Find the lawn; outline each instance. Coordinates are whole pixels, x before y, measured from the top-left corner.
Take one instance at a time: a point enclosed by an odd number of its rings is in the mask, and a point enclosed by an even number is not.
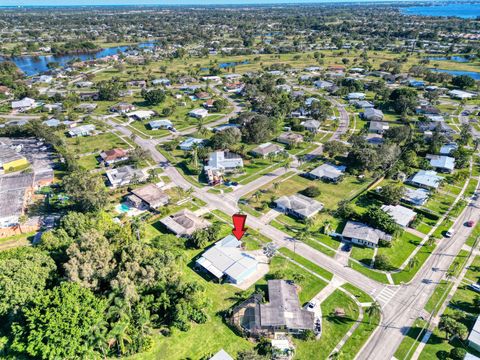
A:
[[[438,284],[436,286],[434,292],[428,301],[424,308],[429,313],[433,312],[436,314],[442,305],[446,298],[453,284],[452,282],[443,280]]]
[[[435,248],[437,246],[435,245],[429,246],[423,245],[414,257],[418,260],[418,264],[412,267],[407,266],[405,269],[397,273],[392,274],[392,277],[395,284],[407,283],[414,277],[417,272],[423,265]]]
[[[314,263],[310,261],[295,253],[287,248],[280,248],[279,252],[295,261],[306,268],[316,273],[324,278],[328,280],[330,280],[333,278],[333,274]]]
[[[343,292],[339,290],[335,290],[321,305],[322,311],[322,335],[320,340],[304,341],[295,339],[296,348],[296,359],[326,359],[330,353],[353,325],[357,319],[359,314],[359,309],[352,299]],[[342,308],[345,312],[345,317],[338,317],[334,315],[335,308]]]
[[[75,138],[68,138],[66,141],[69,149],[76,155],[90,153],[98,153],[105,150],[109,150],[115,148],[121,148],[128,149],[130,148],[129,144],[119,137],[112,133],[102,133],[102,134],[91,136]]]
[[[465,278],[472,281],[473,282],[479,282],[480,280],[480,256],[476,256],[473,261],[471,265],[469,267],[465,275]]]
[[[399,237],[392,241],[391,247],[380,247],[378,250],[378,255],[383,255],[387,257],[394,268],[399,268],[422,240],[420,238],[406,231],[402,231],[404,232]]]
[[[352,248],[351,254],[351,258],[355,259],[363,263],[368,266],[370,266],[374,253],[374,249],[367,247],[362,247],[354,245]]]
[[[423,329],[426,324],[425,320],[418,318],[410,328],[404,338],[394,355],[396,359],[403,360],[407,360],[411,358],[416,349],[420,343],[417,339],[420,340],[425,332]]]
[[[349,266],[353,269],[376,281],[387,284],[389,284],[387,277],[384,273],[377,272],[355,262],[350,260],[349,262]]]

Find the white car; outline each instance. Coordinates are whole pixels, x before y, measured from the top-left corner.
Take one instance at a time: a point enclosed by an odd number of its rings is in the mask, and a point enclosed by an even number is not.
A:
[[[448,230],[445,235],[446,237],[450,238],[454,235],[454,231],[455,232],[453,228],[452,228]]]

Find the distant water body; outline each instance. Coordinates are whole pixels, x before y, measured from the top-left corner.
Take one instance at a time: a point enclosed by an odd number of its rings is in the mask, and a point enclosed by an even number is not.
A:
[[[440,5],[408,7],[402,9],[402,12],[407,15],[432,16],[442,17],[446,17],[473,18],[480,17],[480,3],[475,3],[473,4],[444,4]]]

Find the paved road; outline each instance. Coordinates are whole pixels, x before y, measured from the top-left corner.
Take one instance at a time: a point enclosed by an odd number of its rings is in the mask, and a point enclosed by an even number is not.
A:
[[[431,296],[437,284],[444,278],[448,269],[465,242],[470,235],[472,230],[463,224],[470,219],[478,222],[480,218],[480,198],[470,204],[454,224],[455,234],[452,238],[441,239],[434,253],[429,258],[410,284],[402,286],[391,301],[383,309],[383,319],[380,329],[370,339],[366,346],[358,355],[357,359],[379,360],[390,359],[403,339],[403,337],[416,318],[424,313],[423,308]]]
[[[252,215],[247,218],[247,226],[257,230],[278,245],[294,250],[300,255],[333,273],[342,281],[348,282],[360,288],[379,300],[382,307],[382,322],[380,326],[357,356],[360,360],[382,360],[391,358],[402,340],[409,327],[418,316],[425,315],[423,308],[432,294],[437,283],[444,277],[447,270],[464,243],[470,234],[472,229],[464,226],[464,222],[471,219],[477,222],[480,218],[480,199],[468,206],[454,226],[456,230],[456,234],[453,238],[441,240],[437,248],[410,284],[399,287],[385,286],[343,265],[336,260],[318,251],[303,243],[297,242],[289,235],[269,225],[266,225]],[[169,176],[174,184],[186,189],[193,187],[182,176],[155,147],[157,141],[144,139],[137,136],[134,141],[140,146],[150,151],[154,160],[164,168],[165,175]],[[211,209],[218,209],[229,215],[239,212],[236,201],[236,196],[231,193],[219,195],[209,193],[193,186],[195,196],[206,202]],[[106,118],[108,123],[127,136],[131,136],[131,130]]]
[[[340,140],[341,136],[347,132],[349,128],[349,115],[347,111],[345,110],[344,105],[340,103],[335,99],[331,97],[327,97],[327,99],[333,103],[339,112],[340,117],[339,120],[339,125],[337,129],[335,131],[331,138],[331,140]]]

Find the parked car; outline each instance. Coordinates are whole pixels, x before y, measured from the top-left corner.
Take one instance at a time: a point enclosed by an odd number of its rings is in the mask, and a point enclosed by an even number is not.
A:
[[[472,220],[467,221],[465,224],[467,227],[473,227],[474,225],[474,221]]]
[[[307,303],[307,309],[314,309],[316,305],[316,302],[312,301],[311,301]]]
[[[452,228],[448,230],[445,235],[446,237],[450,238],[454,235],[454,231],[455,232],[453,228]]]
[[[470,284],[468,287],[472,290],[480,293],[480,285],[478,284]]]

